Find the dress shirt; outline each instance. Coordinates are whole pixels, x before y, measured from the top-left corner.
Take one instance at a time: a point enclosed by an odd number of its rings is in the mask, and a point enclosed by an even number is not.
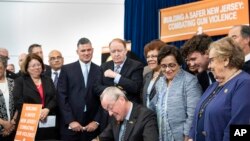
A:
[[[249,61],[250,59],[250,53],[246,55],[245,58],[245,62]]]
[[[51,77],[54,83],[55,77],[54,71],[55,72],[59,73],[58,74],[58,78],[60,75],[61,70],[58,70],[56,71],[52,69],[51,72]]]
[[[117,84],[118,84],[121,77],[121,75],[120,74],[116,75],[116,77],[114,79],[114,83]],[[120,72],[123,66],[125,61],[127,60],[125,59],[122,64],[118,65],[121,67],[117,70]],[[115,69],[117,65],[115,63],[114,65],[114,69]]]
[[[131,105],[127,115],[126,116],[124,120],[125,121],[126,119],[127,122],[123,122],[123,123],[121,126],[119,134],[119,141],[120,141],[122,136],[125,129],[125,125],[126,126],[124,123],[126,123],[126,125],[129,121],[130,116],[132,111],[133,105],[133,104],[134,103],[130,102]]]

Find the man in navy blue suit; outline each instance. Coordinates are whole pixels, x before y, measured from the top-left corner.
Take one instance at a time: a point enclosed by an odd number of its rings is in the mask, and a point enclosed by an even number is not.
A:
[[[110,52],[112,59],[112,60],[105,63],[101,65],[102,72],[102,76],[100,81],[98,81],[99,83],[98,87],[96,87],[100,95],[106,87],[111,86],[118,86],[123,89],[127,93],[126,97],[130,100],[134,102],[139,102],[140,95],[140,91],[142,87],[143,75],[143,68],[144,68],[143,64],[126,56],[127,54],[126,43],[123,39],[116,38],[111,41],[109,45]]]
[[[60,127],[61,133],[61,139],[65,141],[89,141],[93,139],[98,133],[98,128],[99,124],[98,119],[98,110],[100,106],[99,96],[93,92],[93,87],[96,80],[101,74],[100,68],[95,64],[91,61],[93,54],[93,49],[90,40],[86,38],[82,38],[78,41],[77,48],[77,53],[79,57],[79,60],[70,64],[68,64],[62,67],[60,76],[57,84],[58,88],[58,100],[61,117]]]

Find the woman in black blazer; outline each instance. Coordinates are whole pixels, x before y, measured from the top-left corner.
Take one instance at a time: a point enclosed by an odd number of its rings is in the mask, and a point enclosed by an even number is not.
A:
[[[143,88],[141,96],[142,100],[144,106],[149,107],[149,104],[156,92],[155,91],[155,84],[156,82],[162,74],[160,71],[160,67],[158,64],[157,59],[159,51],[164,45],[167,45],[162,41],[157,39],[155,40],[154,40],[145,45],[144,50],[144,55],[146,59],[148,66],[150,69],[151,70],[147,73],[145,75],[143,78]]]
[[[14,130],[16,125],[15,122],[16,122],[17,112],[15,112],[14,102],[13,95],[14,80],[6,77],[6,70],[7,62],[8,58],[6,57],[0,56],[0,141],[13,141],[14,139],[15,134]]]
[[[23,103],[38,104],[42,104],[42,108],[40,117],[40,121],[42,122],[46,121],[47,116],[50,115],[54,114],[54,110],[56,105],[56,90],[53,83],[52,79],[50,77],[43,75],[44,68],[44,64],[41,58],[35,54],[29,54],[23,64],[22,69],[21,69],[24,75],[21,76],[15,80],[15,85],[13,93],[15,101],[15,104],[17,108],[19,117],[20,117],[21,112]],[[55,127],[43,128],[38,127],[37,133],[36,136],[36,140],[42,140],[55,139],[55,133],[52,132],[55,131]]]

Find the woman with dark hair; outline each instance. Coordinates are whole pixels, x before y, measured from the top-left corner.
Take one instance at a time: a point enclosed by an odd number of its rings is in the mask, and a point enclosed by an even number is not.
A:
[[[160,65],[159,67],[157,59],[160,48],[166,45],[163,41],[157,39],[155,40],[154,40],[145,45],[144,50],[144,55],[146,59],[148,66],[149,67],[151,71],[147,72],[143,78],[143,87],[142,96],[142,101],[144,106],[149,107],[150,102],[154,96],[156,92],[155,89],[155,85],[160,76],[162,76],[162,74],[160,70]]]
[[[209,48],[209,68],[213,74],[216,80],[216,82],[209,86],[202,96],[196,107],[193,124],[190,133],[190,141],[230,141],[230,125],[236,124],[249,124],[250,120],[250,102],[249,97],[250,75],[243,71],[241,69],[244,63],[244,56],[243,52],[237,44],[229,37],[225,37],[211,44]]]
[[[162,48],[159,52],[158,57],[158,64],[160,65],[163,76],[159,78],[156,84],[156,94],[151,103],[151,107],[157,114],[158,124],[160,137],[159,138],[160,141],[187,141],[189,132],[193,118],[194,111],[196,104],[200,97],[202,91],[197,79],[195,76],[183,70],[181,67],[183,60],[179,50],[175,46],[167,45]]]
[[[42,108],[41,112],[40,119],[41,122],[45,122],[47,118],[48,115],[54,114],[54,109],[56,105],[56,100],[55,98],[56,94],[56,90],[53,83],[51,78],[47,76],[43,75],[44,67],[45,67],[43,61],[38,55],[34,54],[28,54],[25,61],[23,64],[22,73],[24,74],[15,80],[15,85],[13,93],[15,100],[15,104],[17,108],[19,117],[20,117],[21,112],[23,103],[38,104],[42,104]],[[39,140],[54,139],[55,133],[54,127],[48,128],[38,128],[36,136],[36,140]]]
[[[12,141],[14,140],[15,132],[13,132],[15,128],[16,124],[17,112],[15,111],[13,94],[14,80],[6,77],[6,73],[7,62],[8,58],[6,57],[0,56],[0,140],[3,141]]]

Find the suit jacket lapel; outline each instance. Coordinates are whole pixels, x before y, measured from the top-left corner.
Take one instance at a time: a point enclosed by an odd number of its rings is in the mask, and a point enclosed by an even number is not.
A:
[[[144,91],[143,96],[144,101],[143,99],[143,101],[146,106],[147,94],[147,90],[153,74],[153,71],[152,71],[147,75],[145,77],[145,81],[144,88],[143,93]]]
[[[71,72],[77,74],[76,76],[78,76],[80,80],[80,82],[78,83],[83,84],[80,86],[84,89],[85,89],[85,85],[83,75],[81,68],[81,65],[79,61],[78,60],[75,64],[75,69],[76,67],[75,72]]]
[[[127,76],[125,75],[128,69],[129,69],[128,65],[129,67],[129,58],[127,58],[124,63],[120,71],[120,74],[123,76]]]
[[[132,109],[129,121],[127,123],[126,127],[125,140],[129,140],[130,134],[132,133],[134,132],[132,132],[134,127],[136,123],[138,112],[138,106],[135,106],[137,105],[133,103],[133,109]]]
[[[30,88],[31,88],[35,91],[38,92],[38,91],[35,84],[34,83],[30,76],[26,77],[27,79],[24,80]]]
[[[113,125],[115,126],[113,132],[114,130],[114,137],[115,141],[119,141],[119,136],[121,125],[121,123],[119,123],[114,119],[115,124]]]

